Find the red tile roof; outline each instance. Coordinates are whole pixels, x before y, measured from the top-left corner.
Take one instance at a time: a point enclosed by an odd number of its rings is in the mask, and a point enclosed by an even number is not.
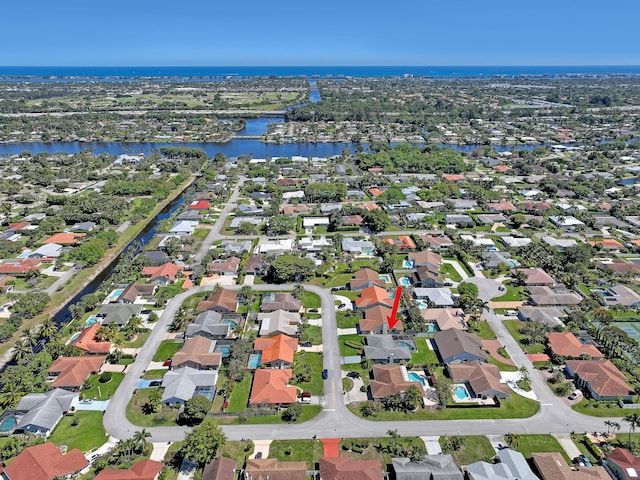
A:
[[[620,249],[624,246],[614,239],[603,239],[599,241],[589,241],[588,243],[592,246],[596,246],[604,248]]]
[[[548,339],[549,347],[553,353],[566,357],[577,358],[584,354],[586,354],[593,358],[602,358],[603,354],[593,345],[588,345],[582,344],[574,334],[570,332],[551,332],[546,334]]]
[[[164,278],[168,279],[171,283],[175,282],[177,276],[183,269],[183,267],[180,267],[172,263],[166,263],[157,267],[149,266],[143,268],[142,272],[142,276],[148,277],[152,280],[159,278]]]
[[[378,196],[383,194],[384,192],[384,191],[374,187],[375,188],[371,188],[368,190],[371,195],[374,196]]]
[[[279,361],[289,363],[293,363],[294,355],[297,350],[297,339],[282,334],[269,338],[256,338],[254,345],[254,350],[262,352],[261,362],[264,364]]]
[[[109,354],[111,347],[111,342],[103,342],[95,340],[96,333],[101,326],[100,324],[96,323],[83,330],[77,338],[69,343],[74,346],[93,354]]]
[[[156,461],[147,459],[134,464],[131,469],[102,470],[95,478],[94,480],[154,480],[163,468],[163,463]]]
[[[222,289],[212,292],[212,293],[207,300],[199,302],[197,309],[199,311],[214,309],[225,310],[231,312],[235,312],[237,308],[237,293],[230,290]]]
[[[615,448],[607,455],[607,459],[613,462],[617,465],[623,470],[630,469],[635,469],[636,471],[640,471],[640,457],[636,456],[627,450],[622,448]]]
[[[9,230],[18,231],[23,229],[31,225],[30,222],[22,221],[24,222],[21,222],[9,224],[8,228]]]
[[[205,200],[198,200],[200,201],[195,201],[190,204],[188,208],[188,209],[199,210],[206,210],[210,208],[210,204],[209,201]]]
[[[44,240],[44,244],[49,244],[53,243],[63,245],[67,245],[76,244],[79,239],[87,235],[84,233],[57,233]]]
[[[458,174],[444,174],[443,177],[445,180],[450,181],[457,181],[462,180],[464,179],[464,175]]]
[[[288,384],[292,377],[292,369],[257,369],[254,375],[249,404],[287,404],[296,402],[297,396],[297,388]]]
[[[0,274],[11,274],[18,275],[25,274],[33,270],[40,270],[42,267],[40,259],[16,259],[0,264]]]
[[[36,446],[28,447],[12,460],[10,464],[1,469],[0,472],[11,480],[49,480],[59,476],[63,476],[77,472],[88,465],[89,463],[80,450],[74,449],[63,455],[59,449],[51,442],[47,442]]]
[[[90,374],[98,371],[107,358],[103,355],[99,356],[77,357],[59,357],[51,366],[49,369],[50,374],[59,373],[51,385],[52,387],[69,388],[80,388]]]
[[[393,303],[391,299],[389,298],[388,293],[385,289],[374,285],[366,288],[362,290],[359,297],[355,299],[356,308],[360,308],[364,309],[372,307],[379,304],[386,305],[391,307]]]
[[[603,359],[598,360],[567,360],[566,365],[584,381],[590,385],[591,390],[601,397],[606,396],[629,395],[634,391],[628,384],[626,378],[611,361]]]
[[[343,457],[335,458],[330,458],[322,457],[320,460],[320,477],[324,480],[381,480],[383,468],[379,461],[371,460],[354,460],[350,458]]]

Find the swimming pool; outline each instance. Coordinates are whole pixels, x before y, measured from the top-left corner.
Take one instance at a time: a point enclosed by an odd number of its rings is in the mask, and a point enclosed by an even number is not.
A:
[[[427,309],[428,307],[428,305],[425,301],[421,300],[416,300],[416,303],[420,309]]]
[[[411,282],[409,278],[407,277],[400,277],[398,280],[398,282],[400,286],[404,286],[406,287],[411,286]]]
[[[0,423],[0,432],[5,433],[13,431],[17,425],[17,420],[15,416],[11,415],[6,417]]]
[[[225,358],[229,356],[230,352],[230,346],[228,345],[219,345],[215,347],[214,351],[222,353],[223,358]]]
[[[225,319],[221,322],[224,324],[227,324],[233,327],[234,328],[238,325],[236,321],[229,319]]]
[[[468,391],[464,385],[456,385],[454,391],[455,396],[458,400],[462,400],[471,399],[470,395]]]
[[[406,259],[404,259],[402,264],[403,268],[412,268],[414,267],[414,263],[412,260]]]
[[[70,343],[77,339],[81,334],[82,333],[78,332],[76,333],[70,338],[69,343]]]
[[[116,300],[124,291],[124,289],[116,289],[112,291],[111,295],[110,295],[113,300]]]
[[[249,355],[248,366],[249,368],[256,369],[258,368],[261,362],[261,356],[260,352],[255,354],[251,354]]]
[[[415,350],[415,346],[409,343],[402,341],[397,341],[397,346],[400,346],[408,348],[410,351],[414,351]]]
[[[85,327],[88,327],[98,322],[99,321],[97,317],[93,316],[92,316],[88,318],[85,323]]]
[[[437,325],[433,324],[428,324],[427,328],[428,328],[427,332],[431,333],[439,331]]]
[[[408,375],[410,380],[413,381],[417,381],[421,383],[424,387],[426,385],[426,381],[424,378],[417,374],[413,372],[409,372]]]
[[[386,274],[380,274],[379,277],[380,279],[385,281],[385,283],[392,283],[392,281],[390,275]]]

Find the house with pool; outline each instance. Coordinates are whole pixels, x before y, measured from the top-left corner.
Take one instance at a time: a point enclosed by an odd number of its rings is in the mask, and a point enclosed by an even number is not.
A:
[[[510,390],[508,386],[501,382],[501,377],[499,369],[496,365],[476,361],[467,363],[453,364],[447,364],[447,371],[449,376],[455,384],[460,384],[464,386],[469,398],[492,399],[490,398],[508,399],[510,396]],[[454,395],[459,400],[464,400],[466,396],[462,390],[457,390],[454,385]]]
[[[399,393],[403,393],[411,386],[417,387],[422,396],[424,396],[423,379],[413,380],[410,375],[405,366],[401,365],[374,365],[373,370],[373,379],[370,384],[371,396],[374,400],[380,400],[389,395]]]

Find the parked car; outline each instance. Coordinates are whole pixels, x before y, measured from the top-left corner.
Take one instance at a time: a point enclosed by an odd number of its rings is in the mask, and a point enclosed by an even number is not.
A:
[[[574,458],[574,463],[580,466],[586,466],[581,457],[583,456],[578,456]]]
[[[581,391],[579,390],[574,390],[568,398],[570,400],[575,400],[579,398],[583,395]]]
[[[312,343],[310,342],[305,342],[300,345],[303,347],[307,347],[307,348],[312,346]]]
[[[589,467],[593,466],[591,460],[590,462],[589,458],[584,455],[580,455],[580,459],[581,459],[585,466]]]
[[[328,379],[328,371],[327,369],[323,369],[322,374],[322,378],[324,379]]]
[[[317,308],[312,308],[308,310],[308,312],[313,313],[318,313],[319,311],[319,309]]]
[[[360,378],[360,373],[355,371],[351,371],[346,374],[347,377],[353,378],[355,379]]]
[[[298,398],[302,399],[311,398],[311,393],[309,392],[302,392],[298,394]]]
[[[171,364],[171,360],[167,360],[163,362],[163,366],[169,367]]]
[[[262,452],[258,452],[256,453],[254,458],[257,459],[261,459],[262,457]]]

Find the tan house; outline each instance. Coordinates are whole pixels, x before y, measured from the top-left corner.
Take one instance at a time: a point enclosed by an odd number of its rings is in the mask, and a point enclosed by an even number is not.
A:
[[[216,345],[216,341],[200,336],[195,336],[186,340],[182,348],[179,352],[175,353],[172,359],[171,365],[173,369],[184,367],[190,367],[199,370],[217,370],[220,366],[222,359],[222,353],[213,351]]]
[[[579,358],[583,356],[587,356],[593,359],[599,359],[603,357],[603,354],[593,345],[581,343],[579,339],[571,332],[550,332],[546,334],[549,347],[553,354],[565,357],[574,358]]]
[[[283,462],[275,458],[267,458],[265,459],[251,459],[247,460],[244,476],[244,480],[307,480],[307,466],[305,461]]]
[[[404,393],[411,385],[416,386],[424,397],[424,389],[420,382],[410,380],[405,366],[397,365],[374,365],[373,370],[373,379],[370,384],[373,399],[380,399],[388,395],[399,393]]]
[[[548,453],[532,453],[532,462],[540,474],[542,480],[611,480],[611,478],[602,466],[581,467],[577,468],[573,466],[568,465],[561,454],[556,452]]]
[[[199,302],[196,310],[200,311],[210,310],[222,313],[236,312],[238,306],[237,293],[223,288],[213,292],[206,300]]]

